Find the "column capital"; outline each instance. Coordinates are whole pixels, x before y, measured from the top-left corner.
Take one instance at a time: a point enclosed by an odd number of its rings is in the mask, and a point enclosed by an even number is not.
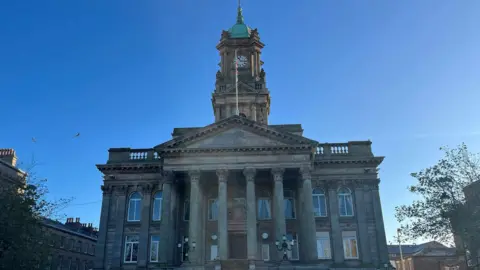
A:
[[[285,171],[285,169],[283,168],[275,167],[277,168],[272,168],[272,170],[271,171],[274,177],[274,181],[283,181],[283,175]]]
[[[340,185],[339,186],[339,181],[337,180],[326,180],[325,183],[325,187],[329,190],[336,190]]]
[[[113,191],[117,193],[118,194],[122,195],[126,195],[128,191],[128,186],[126,185],[118,185],[120,186],[115,186],[113,187]]]
[[[224,168],[219,168],[221,169],[217,169],[216,172],[218,179],[219,182],[227,182],[228,177],[228,173],[229,173],[228,169]]]
[[[163,183],[171,183],[169,184],[173,183],[174,179],[175,179],[175,175],[174,171],[168,170],[170,171],[163,171],[162,174],[162,179]]]
[[[196,169],[194,170],[192,170],[188,171],[189,179],[190,177],[190,182],[196,182],[198,183],[200,178],[200,174],[201,174],[200,170]]]
[[[150,194],[152,191],[154,187],[152,184],[148,183],[142,183],[137,186],[143,194],[143,195]]]
[[[243,173],[246,178],[247,181],[253,181],[255,180],[256,170],[255,168],[251,167],[246,167],[245,169],[244,167]]]
[[[101,189],[104,195],[108,195],[112,194],[113,188],[111,185],[103,185],[102,184]]]
[[[311,174],[312,170],[310,166],[304,166],[300,167],[300,174],[302,175],[302,179],[305,180],[311,180]]]

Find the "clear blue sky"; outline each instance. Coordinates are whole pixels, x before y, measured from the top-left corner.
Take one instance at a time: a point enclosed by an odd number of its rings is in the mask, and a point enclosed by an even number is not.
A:
[[[144,1],[3,1],[0,5],[0,100],[2,116],[0,147],[16,148],[18,156],[28,163],[33,154],[40,164],[36,173],[48,178],[52,198],[75,196],[75,200],[65,213],[98,224],[100,208],[102,178],[95,165],[107,161],[107,149],[111,147],[151,147],[169,139],[173,127],[205,126],[214,120],[210,101],[219,59],[215,46],[222,31],[235,23],[236,1],[215,0],[209,1],[180,0]],[[275,124],[302,123],[307,137],[324,142],[344,142],[350,140],[372,140],[375,154],[387,157],[381,167],[381,193],[388,240],[398,226],[394,217],[394,206],[413,200],[405,188],[412,183],[409,173],[434,164],[442,154],[437,149],[444,144],[454,146],[465,141],[474,152],[480,152],[479,100],[480,96],[480,1],[409,0],[405,1],[333,1],[321,0],[293,1],[265,1],[243,0],[245,23],[257,28],[266,46],[262,54],[272,99],[270,123]],[[82,133],[78,139],[71,138],[78,132]]]

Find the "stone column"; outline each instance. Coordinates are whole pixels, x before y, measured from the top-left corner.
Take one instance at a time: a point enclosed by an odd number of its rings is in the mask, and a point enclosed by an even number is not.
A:
[[[252,104],[251,107],[251,120],[256,121],[256,104]]]
[[[274,179],[274,203],[273,201],[274,209],[274,213],[275,235],[275,239],[281,243],[283,235],[286,235],[286,226],[284,204],[283,176],[285,170],[282,168],[273,168],[272,172]],[[283,251],[279,251],[277,259],[281,260],[283,257]]]
[[[215,121],[219,121],[220,119],[220,108],[219,106],[215,106]]]
[[[389,260],[386,237],[385,233],[383,216],[382,211],[380,198],[379,191],[379,184],[380,180],[376,180],[376,183],[373,184],[371,192],[372,194],[372,198],[375,221],[377,229],[377,239],[378,243],[379,259],[381,264],[388,263]]]
[[[113,246],[112,263],[111,262],[112,269],[119,269],[122,261],[123,261],[122,246],[124,242],[124,236],[123,232],[124,228],[126,207],[126,196],[129,188],[125,185],[123,186],[116,186],[114,189],[115,196],[117,197],[117,202],[116,204],[117,208],[115,214],[116,215],[115,220],[115,237]]]
[[[256,172],[255,168],[245,168],[243,172],[246,179],[246,186],[247,220],[247,254],[249,260],[256,260],[257,256],[257,230],[256,207],[255,184],[255,176]]]
[[[231,116],[232,116],[231,110],[231,106],[232,105],[228,104],[226,106],[225,118],[227,118]]]
[[[176,216],[171,206],[172,204],[172,186],[174,179],[174,173],[171,171],[164,171],[162,178],[163,178],[162,199],[161,227],[162,235],[160,240],[164,242],[164,243],[160,245],[159,254],[159,258],[161,262],[172,264],[174,259],[175,254],[173,252],[176,247],[176,241],[174,223],[174,219]]]
[[[372,262],[371,253],[369,250],[370,245],[369,240],[367,224],[367,215],[364,197],[363,181],[359,180],[355,182],[355,192],[354,190],[355,204],[356,215],[358,230],[358,238],[360,253],[361,258],[362,262],[367,264]]]
[[[309,261],[317,259],[316,237],[314,237],[316,234],[316,227],[314,214],[313,207],[312,188],[311,175],[311,167],[302,167],[300,171],[302,178],[302,192],[304,202],[303,207],[303,221],[303,229],[302,233],[307,236],[302,238],[305,240],[301,247],[302,253],[307,253],[303,256]]]
[[[101,188],[103,193],[100,222],[99,227],[99,232],[98,239],[95,250],[95,258],[94,269],[105,269],[105,257],[108,226],[108,220],[109,216],[114,213],[110,213],[110,201],[112,194],[112,187],[108,185],[102,185]]]
[[[188,245],[190,246],[189,257],[190,263],[195,264],[199,262],[202,252],[201,248],[198,244],[202,237],[201,232],[201,211],[201,202],[202,202],[200,186],[200,170],[194,170],[188,172],[190,179],[190,206],[189,229],[189,234],[188,236],[189,240]],[[191,246],[195,241],[196,245],[195,249]]]
[[[337,191],[337,181],[333,180],[334,181],[328,181],[328,193],[331,227],[331,238],[333,250],[333,258],[335,263],[342,263],[344,260],[344,256],[342,238],[342,232],[340,228],[339,221],[339,211]]]
[[[142,196],[142,201],[141,208],[142,206],[141,217],[141,222],[139,236],[139,245],[137,262],[137,266],[141,269],[145,269],[148,259],[149,254],[148,249],[150,240],[149,237],[149,231],[151,207],[151,195],[153,186],[146,184],[141,186]]]
[[[219,250],[218,254],[220,260],[228,260],[228,236],[227,203],[227,191],[228,169],[220,169],[216,171],[218,178],[218,221],[218,248]]]

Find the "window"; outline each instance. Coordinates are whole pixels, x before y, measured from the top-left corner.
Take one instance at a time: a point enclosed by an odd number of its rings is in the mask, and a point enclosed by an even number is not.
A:
[[[62,248],[64,247],[66,242],[66,238],[63,236],[61,236],[60,245],[61,249]]]
[[[357,259],[358,257],[356,233],[355,231],[344,231],[342,232],[343,246],[345,259]]]
[[[217,260],[218,256],[218,246],[216,245],[211,245],[210,252],[210,260]]]
[[[69,248],[70,250],[74,250],[74,247],[75,243],[74,239],[70,239],[69,242]]]
[[[183,216],[184,221],[189,221],[190,211],[190,204],[189,199],[186,199],[184,202],[184,218]]]
[[[288,233],[286,236],[290,246],[292,240],[294,241],[294,245],[292,246],[291,247],[291,251],[287,251],[287,255],[290,260],[299,260],[299,256],[298,239],[296,234],[294,234]]]
[[[82,247],[82,243],[83,242],[79,241],[78,240],[76,250],[77,252],[81,252]]]
[[[270,255],[269,244],[263,244],[261,245],[261,249],[262,259],[265,261],[269,261],[270,259]]]
[[[141,211],[141,199],[142,199],[141,195],[137,192],[131,194],[129,201],[128,213],[128,217],[127,221],[140,221]]]
[[[325,193],[320,189],[316,188],[312,190],[313,207],[314,213],[314,217],[326,217],[327,215],[326,204],[326,200]]]
[[[162,192],[160,191],[155,194],[153,205],[153,211],[152,218],[154,221],[158,221],[161,220],[162,212]]]
[[[88,243],[85,243],[84,246],[84,253],[88,253]]]
[[[293,192],[288,190],[284,190],[284,206],[285,218],[288,219],[295,219],[295,203],[294,194]]]
[[[84,261],[84,269],[82,270],[88,270],[89,268],[88,269],[88,265],[87,261]]]
[[[271,208],[270,199],[266,198],[259,198],[258,201],[258,219],[261,220],[267,220],[271,219]]]
[[[353,209],[352,196],[350,190],[346,188],[342,188],[338,191],[339,211],[340,216],[353,216]]]
[[[319,259],[331,259],[331,249],[329,232],[316,232],[317,253],[318,260]]]
[[[159,260],[159,253],[160,241],[160,237],[158,236],[151,236],[150,251],[150,262],[158,262]]]
[[[212,221],[218,219],[218,203],[217,199],[210,199],[208,205],[208,219]]]
[[[139,241],[139,237],[136,235],[129,235],[131,236],[126,236],[125,246],[124,257],[124,262],[126,263],[130,263],[137,262],[137,257]]]

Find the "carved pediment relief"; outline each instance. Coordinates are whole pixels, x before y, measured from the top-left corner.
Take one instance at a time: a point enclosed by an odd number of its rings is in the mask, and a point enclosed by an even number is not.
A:
[[[268,138],[240,128],[236,126],[236,128],[229,129],[205,138],[201,139],[186,146],[186,148],[220,148],[231,147],[235,148],[240,147],[271,146],[283,146],[287,145],[287,144],[274,139]]]
[[[243,82],[239,81],[238,84],[238,92],[241,93],[252,92],[256,92],[256,90],[251,86]],[[224,92],[234,92],[236,91],[235,84],[233,84],[227,88]]]

